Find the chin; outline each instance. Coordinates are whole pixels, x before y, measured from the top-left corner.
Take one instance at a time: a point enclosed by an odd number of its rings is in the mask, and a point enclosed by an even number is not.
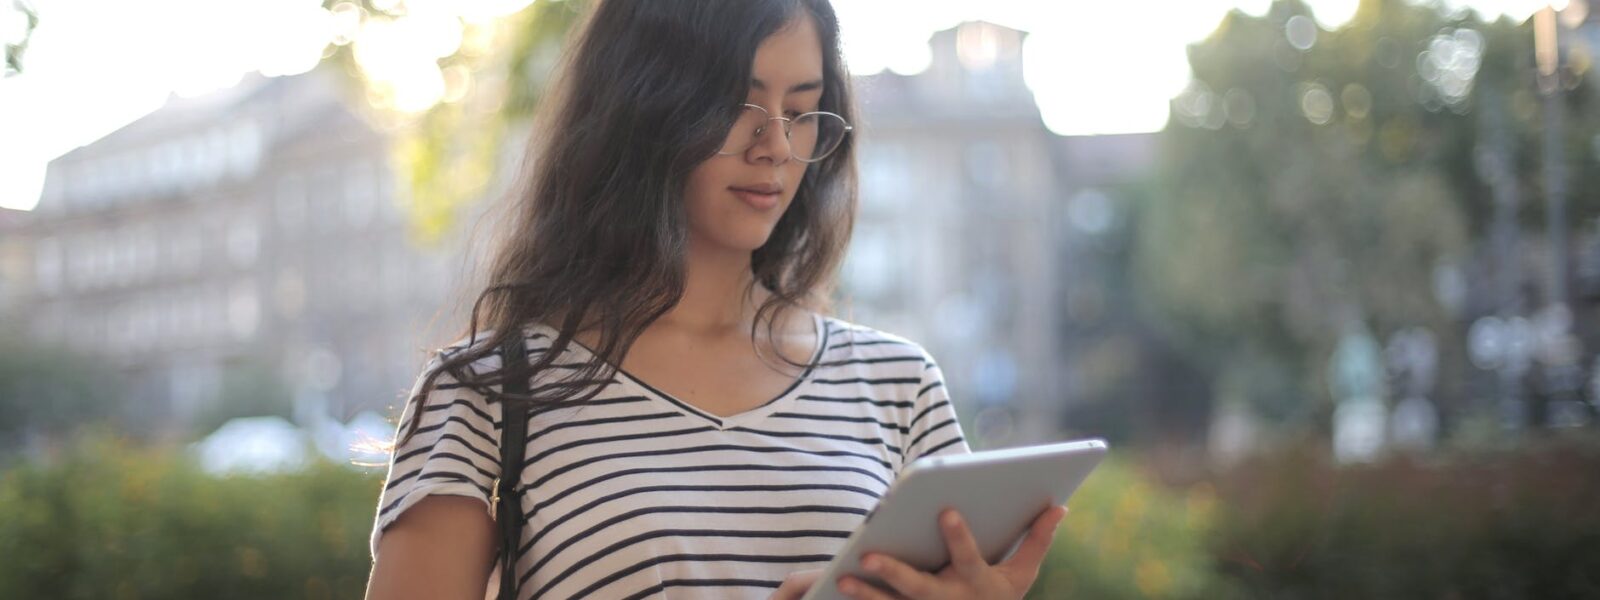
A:
[[[771,226],[758,226],[754,224],[744,224],[739,227],[732,227],[707,235],[698,236],[703,243],[709,247],[741,252],[752,252],[764,245],[770,239],[772,230]]]

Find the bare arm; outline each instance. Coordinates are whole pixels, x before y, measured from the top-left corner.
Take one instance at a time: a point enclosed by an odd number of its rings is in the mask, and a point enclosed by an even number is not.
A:
[[[480,600],[484,597],[497,546],[498,536],[481,500],[461,496],[433,495],[423,499],[400,515],[380,537],[366,596],[367,600],[444,599]]]

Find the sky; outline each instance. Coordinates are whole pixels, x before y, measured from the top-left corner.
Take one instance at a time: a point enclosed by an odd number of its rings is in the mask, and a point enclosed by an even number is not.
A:
[[[315,65],[330,37],[352,34],[347,20],[322,9],[320,0],[33,0],[41,21],[31,38],[21,75],[0,79],[0,207],[31,210],[38,201],[47,162],[97,139],[160,107],[170,95],[193,96],[231,85],[251,70],[277,76],[304,72]],[[909,75],[927,68],[929,34],[968,20],[984,20],[1030,32],[1023,49],[1024,75],[1049,130],[1064,136],[1158,131],[1167,122],[1168,100],[1182,91],[1190,75],[1183,48],[1207,35],[1231,8],[1262,15],[1271,0],[1050,0],[833,0],[843,28],[846,59],[855,74],[886,70]],[[411,28],[373,36],[374,45],[394,52],[369,52],[362,65],[409,83],[397,104],[425,107],[443,93],[442,77],[429,55],[449,53],[462,42],[459,34],[434,25],[451,19],[417,19]],[[412,14],[454,15],[469,21],[493,18],[523,8],[529,0],[408,0]],[[1535,0],[1443,0],[1448,7],[1471,7],[1486,15],[1506,14],[1521,19],[1548,3]],[[1332,30],[1349,20],[1359,0],[1309,0],[1321,27]],[[0,38],[13,39],[21,28],[8,0],[0,0]]]

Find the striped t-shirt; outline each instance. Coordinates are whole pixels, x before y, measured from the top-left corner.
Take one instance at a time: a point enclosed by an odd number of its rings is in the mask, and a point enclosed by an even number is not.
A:
[[[819,342],[809,366],[788,390],[758,408],[721,418],[674,398],[621,370],[593,401],[548,412],[530,411],[521,504],[527,519],[519,545],[520,598],[768,598],[789,572],[824,568],[906,465],[918,457],[969,452],[936,362],[922,347],[901,337],[815,314]],[[490,486],[499,473],[500,407],[441,373],[424,403],[419,429],[392,454],[370,542],[375,558],[382,531],[408,508],[429,494],[468,496],[488,502]],[[530,361],[547,349],[556,331],[540,323],[525,329]],[[577,364],[592,358],[591,351],[574,342],[554,364]],[[499,369],[499,351],[472,365],[479,374]],[[407,403],[397,431],[406,430],[416,404]],[[497,568],[486,591],[486,599],[498,594]],[[532,385],[560,376],[539,374]]]

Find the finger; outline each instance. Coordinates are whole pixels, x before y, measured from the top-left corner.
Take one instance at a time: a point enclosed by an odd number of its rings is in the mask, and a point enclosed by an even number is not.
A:
[[[1053,506],[1041,513],[1030,527],[1029,532],[1015,553],[1001,564],[1021,569],[1025,572],[1031,572],[1042,563],[1053,541],[1060,522],[1064,517],[1067,511],[1064,506]]]
[[[937,584],[937,579],[932,575],[891,557],[875,554],[869,554],[863,558],[862,569],[881,579],[896,592],[910,598],[924,598],[930,596],[932,590]]]
[[[839,580],[839,588],[842,593],[855,600],[897,600],[897,598],[889,593],[858,578],[846,576]]]
[[[941,517],[941,527],[951,558],[951,564],[961,575],[973,575],[988,566],[964,520],[955,509],[946,509]]]

